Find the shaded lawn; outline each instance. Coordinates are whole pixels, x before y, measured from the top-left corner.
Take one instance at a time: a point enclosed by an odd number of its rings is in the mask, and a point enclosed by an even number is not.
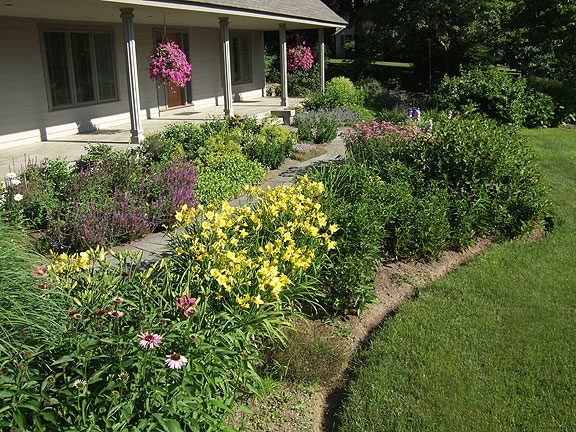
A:
[[[341,413],[341,431],[397,431],[408,430],[485,431],[490,430],[567,431],[576,429],[576,270],[576,128],[524,131],[537,153],[551,187],[549,198],[557,207],[555,231],[537,242],[516,241],[495,246],[452,274],[423,288],[417,300],[406,303],[374,338],[370,346],[357,357],[354,368],[356,377],[351,384],[347,401]]]

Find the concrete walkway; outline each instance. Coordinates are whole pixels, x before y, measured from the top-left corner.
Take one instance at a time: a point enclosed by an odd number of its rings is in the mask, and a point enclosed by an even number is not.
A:
[[[107,144],[116,149],[129,148],[135,146],[129,144],[130,138],[130,123],[113,128],[101,129],[85,133],[76,134],[56,139],[28,144],[17,145],[7,148],[0,148],[0,181],[7,172],[18,172],[22,170],[28,161],[40,162],[46,158],[64,157],[70,161],[75,161],[86,152],[84,147],[91,143],[98,143]],[[168,124],[179,122],[201,123],[214,118],[224,116],[222,105],[197,109],[190,107],[181,108],[161,112],[160,118],[146,119],[142,120],[142,126],[145,134],[160,131]],[[271,111],[283,109],[280,105],[280,98],[270,97],[265,97],[257,99],[235,102],[233,106],[235,114],[242,116],[252,116],[261,119],[269,115]],[[294,105],[301,103],[302,99],[291,98],[290,103]]]

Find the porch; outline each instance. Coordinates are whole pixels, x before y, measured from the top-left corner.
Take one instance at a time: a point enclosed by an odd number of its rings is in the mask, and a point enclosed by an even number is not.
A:
[[[41,162],[44,158],[64,157],[70,161],[77,160],[85,151],[85,147],[90,143],[96,143],[107,144],[116,149],[134,148],[138,145],[130,144],[131,136],[131,124],[127,124],[111,128],[104,128],[51,140],[19,145],[10,148],[0,149],[0,178],[10,171],[21,171],[28,160]],[[142,127],[145,134],[160,131],[167,125],[173,123],[201,123],[214,118],[222,118],[224,114],[222,106],[213,106],[196,109],[191,106],[161,112],[160,117],[142,120]],[[264,97],[256,99],[234,102],[234,114],[241,116],[250,116],[261,119],[280,109],[280,98],[272,97]],[[291,97],[290,101],[293,106],[298,104],[303,100]]]

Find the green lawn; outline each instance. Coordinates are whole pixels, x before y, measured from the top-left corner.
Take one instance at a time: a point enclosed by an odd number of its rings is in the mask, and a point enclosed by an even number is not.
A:
[[[357,356],[348,397],[341,412],[340,432],[394,431],[576,431],[576,270],[576,129],[550,129],[525,131],[539,157],[551,188],[549,198],[557,207],[555,231],[537,242],[518,241],[496,245],[450,275],[421,289],[418,298],[403,305],[395,316],[386,322],[367,348]]]

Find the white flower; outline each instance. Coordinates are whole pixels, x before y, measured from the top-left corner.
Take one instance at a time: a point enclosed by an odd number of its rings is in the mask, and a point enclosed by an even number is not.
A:
[[[76,389],[80,390],[86,387],[87,385],[87,381],[80,379],[78,379],[74,381],[73,385]]]
[[[23,195],[18,193],[13,196],[13,199],[16,201],[21,201],[23,199]]]
[[[16,186],[21,184],[21,181],[18,179],[12,179],[11,181],[11,185]]]
[[[13,172],[10,172],[6,174],[6,178],[11,179],[15,179],[17,176],[17,174]]]

